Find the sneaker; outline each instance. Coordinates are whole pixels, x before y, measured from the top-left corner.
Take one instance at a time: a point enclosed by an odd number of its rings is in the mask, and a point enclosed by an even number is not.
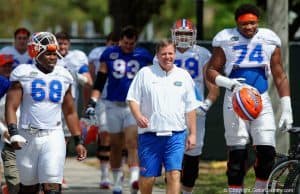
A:
[[[100,187],[100,189],[110,189],[110,182],[105,181],[101,181],[99,185]]]
[[[131,194],[137,194],[139,189],[138,181],[135,181],[131,183],[131,189],[130,187]]]
[[[1,186],[2,193],[5,194],[9,194],[7,185],[5,184]]]
[[[114,187],[112,193],[115,194],[122,194],[122,188],[120,187]]]
[[[63,178],[62,185],[62,189],[68,189],[69,187],[67,183],[66,184],[66,180],[67,179]]]
[[[110,179],[109,174],[102,174],[101,176],[100,185],[100,189],[110,189],[111,184],[111,180]]]

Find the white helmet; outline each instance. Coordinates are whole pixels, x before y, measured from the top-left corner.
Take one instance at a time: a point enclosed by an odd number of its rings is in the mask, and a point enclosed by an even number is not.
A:
[[[55,36],[52,33],[48,32],[35,32],[37,33],[33,33],[30,38],[28,44],[28,52],[31,58],[38,58],[40,55],[46,51],[57,51],[55,52],[59,55],[58,51],[59,47],[58,43]]]
[[[178,19],[174,24],[171,30],[172,34],[172,40],[176,47],[183,48],[189,48],[193,46],[196,42],[196,37],[197,31],[191,20],[187,19]]]

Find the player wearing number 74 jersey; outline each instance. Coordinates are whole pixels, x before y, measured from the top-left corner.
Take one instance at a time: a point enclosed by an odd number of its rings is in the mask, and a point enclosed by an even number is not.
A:
[[[79,160],[85,159],[87,153],[81,138],[81,131],[77,114],[71,92],[71,86],[73,79],[70,73],[63,67],[57,65],[58,49],[58,45],[55,36],[48,32],[37,32],[31,36],[28,48],[29,54],[35,59],[36,63],[32,65],[26,64],[22,64],[15,68],[10,77],[12,84],[7,94],[7,99],[5,108],[5,115],[12,147],[16,150],[16,156],[17,166],[20,173],[20,194],[33,193],[38,193],[41,183],[44,194],[60,194],[62,180],[66,149],[62,127],[62,119],[61,115],[63,111],[67,123],[71,133],[74,137],[75,145]],[[17,124],[16,112],[19,106],[21,111],[20,119]]]
[[[207,78],[218,85],[227,89],[224,98],[223,109],[226,143],[228,147],[229,157],[227,173],[229,189],[229,193],[242,193],[243,180],[246,172],[245,165],[247,158],[246,144],[249,144],[251,137],[256,154],[256,161],[254,167],[256,178],[254,193],[263,193],[268,176],[273,166],[275,155],[275,132],[276,128],[273,111],[270,98],[268,94],[268,74],[271,73],[280,99],[282,111],[281,117],[279,123],[279,128],[286,130],[291,129],[293,121],[290,94],[289,84],[287,76],[284,71],[281,59],[281,42],[278,36],[271,30],[264,28],[258,28],[259,14],[259,10],[254,5],[244,4],[239,7],[235,13],[235,17],[237,28],[225,29],[218,33],[213,40],[213,52],[207,71]],[[234,112],[232,106],[232,91],[236,91],[242,84],[237,80],[244,80],[243,82],[257,89],[260,93],[262,98],[263,108],[259,116],[255,119],[251,121],[246,121],[239,118]]]

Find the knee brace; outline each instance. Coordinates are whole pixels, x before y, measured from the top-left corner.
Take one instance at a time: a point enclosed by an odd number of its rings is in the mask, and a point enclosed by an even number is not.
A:
[[[246,149],[238,149],[236,150],[230,150],[229,153],[229,159],[227,165],[227,170],[226,174],[228,178],[228,185],[236,185],[236,186],[244,184],[243,183],[244,178],[246,171],[246,161],[248,157],[248,153]]]
[[[98,146],[97,151],[97,158],[102,161],[109,161],[109,154],[104,154],[104,152],[110,152],[110,146]]]
[[[61,194],[61,185],[57,183],[44,183],[42,186],[44,194]]]
[[[27,186],[27,185],[20,184],[20,187],[19,194],[31,194],[36,193],[39,191],[39,187],[40,185],[39,184]]]
[[[256,159],[254,167],[256,177],[263,180],[267,180],[269,175],[271,171],[275,161],[275,157],[276,153],[275,154],[275,149],[273,146],[259,145],[260,146],[256,146]]]
[[[199,168],[200,156],[190,156],[185,154],[184,157],[182,165],[181,182],[183,186],[188,187],[194,187],[196,179],[198,178],[199,170]]]

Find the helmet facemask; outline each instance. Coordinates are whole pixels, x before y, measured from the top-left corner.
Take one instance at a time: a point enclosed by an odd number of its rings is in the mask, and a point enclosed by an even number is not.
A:
[[[172,34],[172,40],[176,47],[181,48],[189,48],[193,46],[196,42],[196,33],[197,31],[191,21],[186,19],[181,19],[176,21],[171,30]]]
[[[50,63],[46,64],[42,64],[42,63],[39,58],[40,58],[41,55],[47,51],[56,53],[59,58],[60,56],[60,55],[58,51],[59,47],[59,46],[55,37],[52,33],[48,32],[36,32],[38,33],[34,33],[31,37],[28,44],[28,52],[31,57],[35,59],[42,68],[47,70],[48,71],[52,70],[56,64],[56,62],[53,64]]]

